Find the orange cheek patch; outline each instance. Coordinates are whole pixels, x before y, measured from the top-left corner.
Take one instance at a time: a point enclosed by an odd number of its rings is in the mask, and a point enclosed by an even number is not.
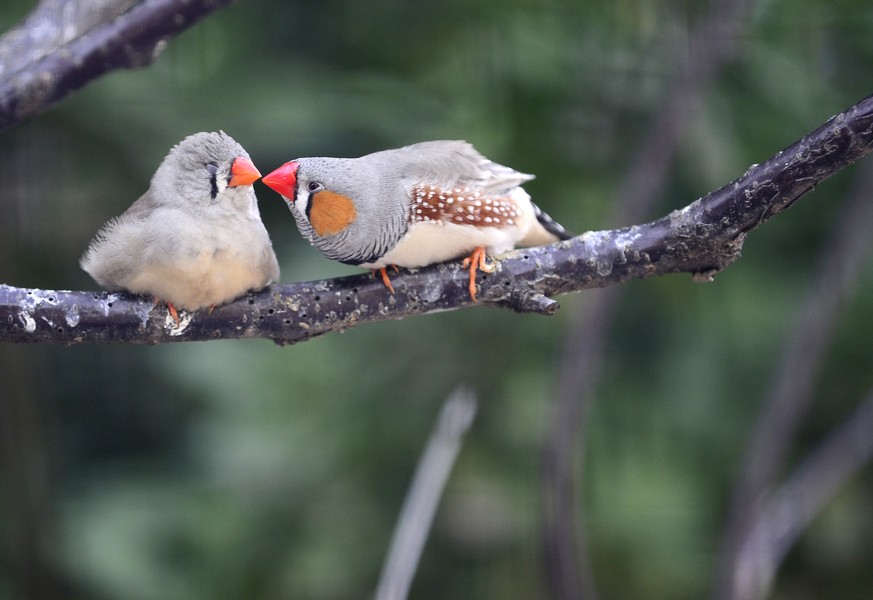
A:
[[[329,236],[341,232],[351,224],[356,218],[356,211],[353,201],[346,196],[326,190],[322,190],[313,195],[310,200],[311,204],[309,218],[314,231],[321,236]]]

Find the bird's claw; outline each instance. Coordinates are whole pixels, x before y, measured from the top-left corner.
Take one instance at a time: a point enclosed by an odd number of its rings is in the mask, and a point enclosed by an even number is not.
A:
[[[480,246],[474,249],[469,257],[464,258],[462,265],[463,270],[469,269],[469,291],[472,301],[477,303],[476,292],[476,271],[480,270],[486,273],[492,273],[495,269],[495,264],[486,262],[487,258],[485,248]]]

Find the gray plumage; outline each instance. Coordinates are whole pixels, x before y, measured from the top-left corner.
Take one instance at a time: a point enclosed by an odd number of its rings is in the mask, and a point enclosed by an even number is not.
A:
[[[489,253],[499,253],[520,245],[541,245],[570,237],[562,227],[535,206],[520,186],[534,177],[488,160],[465,141],[430,141],[350,159],[319,157],[297,159],[296,187],[293,193],[283,191],[301,234],[330,259],[371,268],[380,268],[390,264],[409,267],[417,267],[469,254],[476,247],[486,247]],[[324,189],[353,200],[356,216],[343,230],[320,235],[313,226],[310,199]],[[426,196],[427,190],[436,190],[437,197]],[[421,190],[425,190],[425,196],[415,196]],[[272,173],[264,180],[269,186]]]
[[[261,221],[252,184],[230,186],[233,165],[238,158],[248,160],[248,153],[225,132],[202,132],[187,137],[170,151],[153,176],[150,187],[126,212],[106,223],[97,234],[79,263],[103,288],[151,295],[187,311],[226,303],[250,290],[259,290],[278,278],[278,265],[268,234]]]

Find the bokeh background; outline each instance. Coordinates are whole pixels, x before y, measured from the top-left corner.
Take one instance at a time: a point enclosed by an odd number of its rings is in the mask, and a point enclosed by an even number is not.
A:
[[[559,366],[574,316],[586,310],[588,294],[560,297],[563,309],[551,319],[482,308],[370,325],[283,348],[263,340],[111,347],[0,346],[3,476],[0,485],[0,598],[22,598],[22,582],[33,576],[56,583],[57,597],[148,599],[350,599],[371,597],[408,482],[443,400],[461,382],[473,387],[482,402],[443,499],[411,593],[416,598],[545,598],[550,591],[543,549],[543,456]],[[706,2],[473,0],[419,3],[381,0],[310,3],[250,0],[223,9],[172,41],[153,67],[109,74],[38,117],[0,133],[0,282],[21,287],[95,289],[77,262],[97,228],[136,199],[170,146],[195,131],[223,129],[244,144],[263,173],[296,156],[353,156],[427,139],[466,138],[492,159],[538,176],[526,187],[540,206],[576,232],[629,225],[614,218],[628,169],[673,89],[674,75],[695,58],[688,32],[710,8]],[[580,503],[585,528],[596,584],[603,598],[696,599],[710,594],[730,494],[756,418],[842,205],[866,167],[863,161],[839,174],[750,236],[740,261],[706,285],[678,275],[627,284],[619,298],[586,428]],[[754,1],[738,35],[736,56],[720,69],[688,112],[669,177],[647,218],[657,218],[732,180],[873,91],[873,6],[856,0]],[[873,475],[868,466],[827,505],[789,554],[775,582],[775,598],[871,598],[873,593]],[[867,265],[842,313],[792,458],[802,459],[857,406],[873,382],[870,343],[873,273]],[[301,240],[280,197],[257,183],[262,214],[280,258],[283,283],[353,273],[356,269],[330,262]],[[31,1],[3,0],[0,30],[8,30],[31,9]]]

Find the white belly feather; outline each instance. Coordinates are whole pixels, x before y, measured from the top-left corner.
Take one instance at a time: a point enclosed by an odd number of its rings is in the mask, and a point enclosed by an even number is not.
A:
[[[366,268],[381,268],[391,265],[413,268],[468,256],[476,247],[484,247],[489,255],[496,255],[512,249],[536,229],[541,229],[546,236],[550,236],[537,221],[529,196],[521,188],[517,188],[511,193],[519,214],[516,218],[497,227],[465,225],[449,221],[419,221],[412,224],[407,232],[393,248],[378,260],[359,265]]]

